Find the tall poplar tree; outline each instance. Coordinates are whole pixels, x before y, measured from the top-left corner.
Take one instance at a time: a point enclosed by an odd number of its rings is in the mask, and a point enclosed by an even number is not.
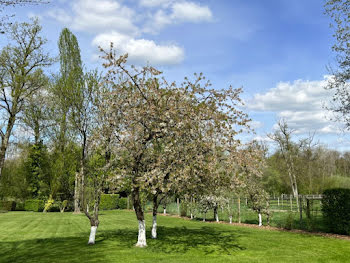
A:
[[[69,123],[69,116],[72,102],[71,99],[74,93],[83,82],[83,71],[79,45],[76,37],[68,28],[64,28],[61,33],[58,41],[60,66],[60,74],[53,88],[53,93],[55,97],[55,111],[58,124],[57,141],[58,150],[62,156],[63,163],[62,164],[62,171],[65,172],[67,164],[64,155],[68,141]],[[75,179],[74,202],[74,210],[77,214],[80,212],[79,203],[79,176],[76,172]]]

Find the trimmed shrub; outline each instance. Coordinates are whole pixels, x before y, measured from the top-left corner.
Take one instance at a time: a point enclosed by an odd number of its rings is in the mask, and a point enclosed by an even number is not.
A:
[[[0,210],[13,211],[15,211],[16,207],[16,202],[12,201],[0,201]]]
[[[43,212],[44,206],[45,204],[43,200],[26,200],[25,203],[25,211]]]
[[[118,203],[119,195],[117,194],[103,194],[101,195],[100,206],[100,210],[108,210],[117,209],[118,207]]]
[[[322,205],[322,209],[324,221],[327,226],[331,232],[341,234],[350,234],[350,189],[336,188],[338,189],[329,189],[325,190],[323,194]]]
[[[127,206],[128,198],[124,197],[120,198],[119,197],[118,204],[118,209],[127,209]]]

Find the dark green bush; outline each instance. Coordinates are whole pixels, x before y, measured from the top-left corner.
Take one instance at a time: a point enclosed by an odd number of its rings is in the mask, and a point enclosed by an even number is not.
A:
[[[25,203],[23,202],[17,202],[16,205],[16,209],[14,210],[19,211],[25,211]]]
[[[0,201],[0,210],[13,211],[15,211],[16,207],[16,202],[12,201]]]
[[[30,211],[39,212],[43,211],[44,207],[45,204],[43,200],[26,200],[25,203],[25,211]]]
[[[289,211],[283,223],[283,228],[288,230],[292,230],[294,227],[294,213],[290,211]]]
[[[117,209],[118,207],[118,203],[119,195],[117,194],[103,194],[101,195],[100,206],[100,210],[108,210]]]
[[[322,209],[324,221],[327,226],[331,232],[341,234],[350,234],[350,189],[336,188],[338,189],[329,189],[325,190],[323,194],[322,205]]]
[[[58,202],[54,202],[52,206],[50,206],[50,209],[49,207],[48,212],[60,212],[60,206]]]
[[[118,204],[118,209],[127,209],[127,206],[128,198],[124,197],[120,198],[119,197]]]

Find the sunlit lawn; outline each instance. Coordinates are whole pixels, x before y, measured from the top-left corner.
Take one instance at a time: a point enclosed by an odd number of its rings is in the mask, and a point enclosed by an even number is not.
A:
[[[100,219],[100,225],[95,246],[88,246],[89,225],[88,221],[84,215],[74,215],[70,213],[54,213],[12,212],[0,214],[0,262],[134,262],[350,262],[350,241],[303,234],[250,228],[212,223],[206,223],[169,217],[159,216],[159,239],[155,240],[150,239],[150,225],[151,216],[147,214],[148,242],[148,248],[134,248],[137,236],[137,222],[133,211],[102,211]]]

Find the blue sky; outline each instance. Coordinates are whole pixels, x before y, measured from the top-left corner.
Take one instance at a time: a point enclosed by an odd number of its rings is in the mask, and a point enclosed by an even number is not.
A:
[[[62,27],[68,27],[78,37],[84,63],[90,67],[98,67],[98,45],[107,47],[109,42],[113,41],[121,52],[128,52],[133,63],[138,64],[149,63],[163,70],[167,78],[179,82],[186,76],[190,76],[195,72],[203,72],[215,87],[222,88],[230,86],[243,87],[246,108],[254,122],[257,138],[266,140],[266,134],[272,131],[277,120],[282,117],[287,120],[298,136],[304,136],[311,132],[316,132],[316,139],[332,148],[340,150],[349,150],[350,146],[346,133],[341,133],[341,126],[329,120],[332,115],[322,108],[331,97],[330,92],[323,89],[326,82],[327,66],[334,65],[334,54],[331,49],[334,40],[329,26],[330,20],[324,15],[323,0],[251,0],[247,1],[241,0],[129,0],[54,0],[46,5],[18,7],[14,9],[7,8],[6,12],[16,14],[15,20],[28,20],[28,17],[38,16],[43,26],[43,33],[49,40],[47,47],[53,54],[57,54],[57,40]]]

